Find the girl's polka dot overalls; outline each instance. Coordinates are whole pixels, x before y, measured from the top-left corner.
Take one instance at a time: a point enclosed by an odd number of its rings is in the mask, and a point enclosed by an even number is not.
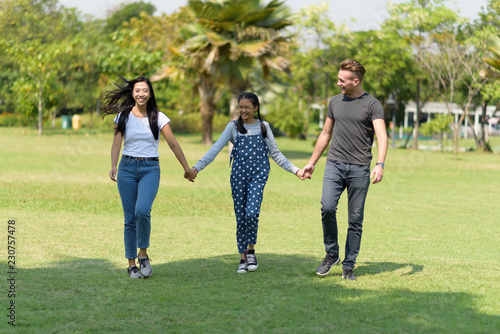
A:
[[[246,253],[248,244],[256,244],[257,238],[258,223],[264,188],[268,179],[270,168],[268,148],[263,138],[262,134],[254,135],[241,135],[239,132],[236,136],[231,156],[232,166],[230,181],[237,225],[236,235],[237,239],[237,244],[239,253]]]

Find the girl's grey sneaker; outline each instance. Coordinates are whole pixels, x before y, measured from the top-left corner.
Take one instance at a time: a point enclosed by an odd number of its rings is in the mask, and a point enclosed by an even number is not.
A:
[[[247,254],[247,265],[248,271],[250,271],[252,272],[257,270],[258,266],[257,260],[255,254]]]
[[[340,261],[338,254],[336,258],[327,253],[321,264],[317,267],[316,274],[320,276],[324,276],[328,274],[329,273],[332,266],[338,264]]]
[[[150,260],[148,256],[146,257],[140,257],[138,258],[140,274],[145,278],[147,278],[151,276],[153,272],[150,262]]]
[[[241,259],[240,263],[238,267],[237,273],[247,273],[248,271],[248,267],[247,262],[242,259]]]
[[[133,266],[127,269],[128,271],[129,278],[137,279],[142,278],[142,276],[139,270],[136,266]]]

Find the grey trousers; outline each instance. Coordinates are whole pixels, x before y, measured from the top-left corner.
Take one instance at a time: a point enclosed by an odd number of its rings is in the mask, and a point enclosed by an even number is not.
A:
[[[336,258],[339,254],[338,233],[336,213],[339,199],[344,190],[347,188],[348,200],[348,230],[345,247],[345,258],[342,263],[344,269],[353,269],[360,249],[365,202],[370,182],[370,165],[359,165],[347,164],[339,161],[327,160],[323,182],[322,199],[321,198],[322,208],[322,218],[324,242],[326,252]]]

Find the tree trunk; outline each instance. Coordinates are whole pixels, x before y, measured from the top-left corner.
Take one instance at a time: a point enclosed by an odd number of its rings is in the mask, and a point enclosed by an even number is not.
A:
[[[471,128],[476,145],[476,150],[479,150],[480,148],[480,144],[479,139],[475,130],[474,126],[474,122],[473,120],[467,112],[467,117],[469,121],[470,125],[471,123]]]
[[[213,144],[212,137],[212,129],[213,111],[211,111],[209,106],[202,102],[201,110],[201,114],[202,128],[201,127],[202,135],[202,141],[203,145],[210,146]]]
[[[231,82],[231,86],[230,88],[231,92],[230,111],[230,119],[232,120],[236,120],[239,116],[237,108],[238,106],[238,98],[240,94],[248,90],[248,86],[247,82]]]
[[[489,104],[489,100],[485,101],[484,100],[482,106],[481,123],[481,127],[479,135],[479,149],[484,152],[492,152],[490,148],[488,146],[486,140],[486,131],[485,129],[486,125],[487,105]]]
[[[460,127],[465,117],[465,113],[462,113],[461,117],[459,119],[458,124],[454,125],[454,141],[453,152],[455,155],[459,153],[459,147],[458,149],[459,139]],[[449,114],[452,115],[452,113]]]
[[[212,135],[212,122],[214,114],[215,109],[216,109],[214,101],[215,97],[216,89],[215,83],[212,81],[210,76],[206,75],[202,75],[200,82],[199,89],[198,87],[201,100],[200,105],[200,109],[202,125],[201,132],[202,130],[202,143],[207,146],[211,146],[213,144]]]
[[[42,125],[43,117],[42,119],[43,113],[43,109],[42,96],[43,98],[42,91],[42,86],[41,83],[39,87],[38,102],[38,129],[39,135],[42,135]]]
[[[421,112],[420,95],[420,80],[421,79],[417,78],[417,82],[416,101],[416,113],[414,121],[413,138],[413,147],[411,147],[417,151],[418,147],[419,125]]]

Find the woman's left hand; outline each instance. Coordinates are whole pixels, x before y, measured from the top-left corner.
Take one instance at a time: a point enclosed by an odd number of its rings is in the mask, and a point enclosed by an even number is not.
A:
[[[194,167],[190,169],[185,171],[184,178],[188,179],[190,182],[194,182],[195,179],[197,175],[197,172],[195,168]]]

